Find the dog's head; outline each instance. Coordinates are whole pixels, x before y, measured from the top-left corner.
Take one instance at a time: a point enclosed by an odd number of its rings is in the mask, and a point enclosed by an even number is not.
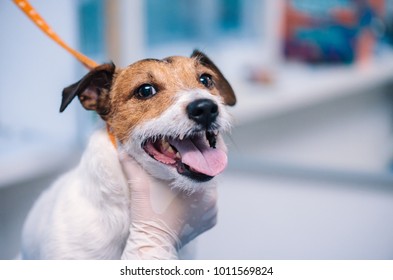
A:
[[[230,85],[221,72],[207,56],[198,51],[194,51],[190,58],[174,56],[162,60],[150,59],[141,60],[123,69],[116,69],[113,64],[104,64],[92,70],[78,82],[64,89],[60,112],[64,110],[76,95],[85,109],[96,111],[107,123],[120,145],[142,165],[149,173],[158,178],[172,181],[173,186],[191,190],[202,186],[223,170],[227,163],[226,148],[220,133],[229,129],[230,118],[225,105],[235,105],[236,98]]]

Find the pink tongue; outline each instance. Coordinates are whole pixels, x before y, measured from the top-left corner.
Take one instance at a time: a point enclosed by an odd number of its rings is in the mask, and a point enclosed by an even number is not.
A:
[[[174,146],[177,149],[181,156],[181,161],[185,164],[189,166],[194,170],[200,173],[210,176],[215,176],[222,172],[225,168],[227,164],[227,156],[225,152],[219,149],[215,149],[210,147],[206,142],[201,139],[185,139],[181,141],[176,139],[177,140],[169,140],[170,144]]]

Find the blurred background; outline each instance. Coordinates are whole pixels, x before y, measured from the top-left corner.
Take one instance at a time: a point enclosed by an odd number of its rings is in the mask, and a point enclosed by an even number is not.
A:
[[[231,82],[238,97],[238,104],[230,110],[234,120],[234,127],[227,140],[230,151],[230,166],[219,179],[219,219],[218,226],[198,238],[196,258],[203,259],[393,259],[393,49],[393,0],[148,0],[40,0],[31,0],[32,4],[60,36],[72,46],[99,62],[114,61],[117,66],[125,66],[139,59],[149,57],[161,58],[172,55],[190,55],[195,47],[209,55]],[[18,253],[22,225],[28,211],[39,194],[60,174],[76,164],[91,132],[102,125],[94,114],[83,110],[78,102],[71,104],[63,114],[59,113],[62,89],[80,78],[86,71],[76,60],[41,33],[19,10],[11,1],[0,1],[0,61],[3,66],[0,77],[0,259],[13,259]]]

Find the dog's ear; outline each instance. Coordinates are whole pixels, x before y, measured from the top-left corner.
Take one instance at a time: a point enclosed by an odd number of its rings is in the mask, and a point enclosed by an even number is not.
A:
[[[65,88],[62,93],[62,101],[60,109],[62,113],[77,95],[83,107],[88,110],[94,110],[103,118],[108,114],[110,109],[109,98],[109,93],[114,75],[115,71],[115,66],[113,63],[103,64],[95,68],[88,73],[79,81]]]
[[[201,64],[215,72],[219,79],[220,80],[216,81],[216,86],[224,100],[225,104],[232,106],[236,105],[236,97],[232,88],[230,84],[229,83],[215,64],[203,53],[198,50],[194,50],[190,58],[194,58],[198,60]]]

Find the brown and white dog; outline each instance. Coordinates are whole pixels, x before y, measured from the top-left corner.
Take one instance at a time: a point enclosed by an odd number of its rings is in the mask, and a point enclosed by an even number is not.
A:
[[[230,85],[220,71],[208,57],[199,51],[194,51],[190,58],[175,56],[160,60],[154,59],[141,60],[123,69],[118,69],[112,64],[104,64],[92,70],[78,82],[64,89],[60,112],[64,110],[77,95],[84,108],[96,111],[107,124],[116,139],[118,145],[134,158],[148,173],[159,180],[166,181],[169,186],[192,192],[215,183],[213,178],[224,170],[227,164],[226,147],[222,139],[221,132],[227,131],[230,126],[230,118],[225,105],[235,105],[236,98]],[[120,165],[116,148],[112,144],[105,129],[93,134],[79,165],[73,170],[59,178],[36,202],[25,224],[22,241],[22,258],[29,259],[119,259],[126,243],[130,223],[128,186]]]

